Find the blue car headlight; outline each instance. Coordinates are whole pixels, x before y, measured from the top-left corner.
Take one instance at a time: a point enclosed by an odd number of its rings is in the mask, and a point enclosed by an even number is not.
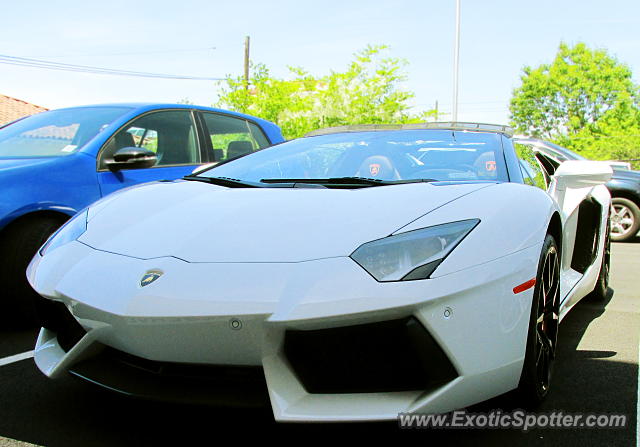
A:
[[[70,242],[77,240],[81,235],[85,233],[87,226],[88,209],[85,209],[77,214],[56,231],[45,243],[39,251],[40,255],[44,256],[46,252],[50,252]]]
[[[444,259],[480,221],[476,219],[468,219],[401,233],[366,243],[357,248],[350,256],[356,262],[378,281],[382,282],[427,279]]]

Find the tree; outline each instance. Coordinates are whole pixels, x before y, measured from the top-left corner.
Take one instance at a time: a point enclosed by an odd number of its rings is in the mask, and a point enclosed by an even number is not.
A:
[[[591,50],[583,42],[571,47],[561,42],[555,58],[551,64],[543,64],[536,68],[525,66],[521,78],[521,85],[514,90],[510,105],[512,125],[520,132],[551,140],[577,151],[590,158],[601,159],[617,158],[621,159],[640,158],[640,107],[638,86],[633,83],[631,69],[611,56],[604,50]]]
[[[626,66],[607,54],[606,50],[591,50],[583,42],[571,47],[561,42],[557,55],[551,64],[543,64],[534,69],[528,66],[523,68],[522,85],[514,90],[510,108],[513,121],[519,130],[551,139],[559,135],[572,135],[590,127],[597,128],[597,122],[606,114],[620,105],[622,101],[630,101],[637,109],[638,89],[633,83],[631,70]]]
[[[248,87],[242,77],[227,77],[220,96],[217,106],[261,117],[274,122],[280,126],[286,139],[298,137],[312,130],[324,127],[355,124],[399,123],[424,121],[433,114],[428,112],[415,116],[410,114],[408,102],[414,95],[410,92],[400,89],[399,84],[406,78],[401,69],[407,63],[397,58],[383,58],[381,53],[385,50],[386,46],[369,46],[356,54],[345,72],[333,72],[322,77],[315,77],[299,67],[288,67],[293,79],[289,80],[276,79],[272,77],[268,68],[263,64],[251,65],[252,73]]]
[[[587,126],[571,135],[561,135],[554,139],[559,144],[576,151],[588,158],[597,159],[607,159],[630,160],[635,169],[640,168],[640,127],[640,108],[629,98],[622,98],[615,106],[603,114],[593,126]]]

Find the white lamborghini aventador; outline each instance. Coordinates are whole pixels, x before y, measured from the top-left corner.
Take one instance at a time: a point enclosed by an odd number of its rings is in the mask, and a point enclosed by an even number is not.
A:
[[[52,379],[68,373],[123,393],[151,398],[242,404],[269,400],[277,421],[330,421],[395,419],[400,412],[448,412],[516,389],[525,403],[537,403],[548,394],[557,343],[558,325],[570,309],[587,294],[601,297],[606,293],[609,268],[608,220],[611,196],[603,185],[612,174],[608,164],[579,160],[559,164],[514,143],[509,128],[461,123],[433,123],[428,125],[366,126],[327,129],[223,163],[178,181],[151,183],[108,196],[77,215],[46,242],[27,270],[30,283],[41,295],[42,327],[34,358],[40,370]]]

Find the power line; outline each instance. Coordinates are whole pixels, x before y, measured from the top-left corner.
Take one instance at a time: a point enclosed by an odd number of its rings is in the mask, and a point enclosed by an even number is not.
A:
[[[0,54],[0,64],[14,65],[35,68],[64,71],[95,74],[151,78],[161,79],[184,80],[213,81],[221,81],[226,80],[223,78],[201,77],[195,76],[166,74],[136,71],[115,69],[81,65],[61,63],[35,59],[18,57]]]
[[[214,46],[210,47],[176,49],[136,51],[123,52],[101,53],[97,52],[91,53],[63,54],[64,55],[41,55],[29,56],[34,58],[45,57],[48,59],[56,59],[74,57],[93,57],[97,56],[101,57],[108,56],[118,56],[141,55],[177,53],[197,52],[214,50],[218,49]]]

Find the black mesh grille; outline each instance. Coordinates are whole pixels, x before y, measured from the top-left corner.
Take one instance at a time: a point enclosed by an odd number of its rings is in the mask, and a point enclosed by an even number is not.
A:
[[[291,329],[285,333],[284,353],[302,384],[309,393],[354,393],[429,390],[448,382],[457,376],[455,369],[445,354],[428,332],[414,317],[404,319],[337,328],[305,331]]]

